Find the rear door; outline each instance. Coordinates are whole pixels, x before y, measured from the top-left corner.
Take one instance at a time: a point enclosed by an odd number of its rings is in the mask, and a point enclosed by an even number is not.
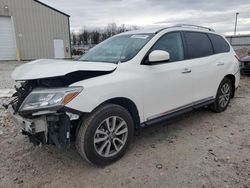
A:
[[[188,59],[192,65],[193,85],[193,97],[194,103],[204,102],[213,98],[214,98],[216,93],[218,80],[221,80],[220,68],[218,64],[218,57],[214,53],[213,47],[210,39],[208,36],[208,34],[203,32],[186,31],[184,32],[185,38],[186,46],[188,54]]]
[[[223,78],[229,73],[236,73],[238,70],[238,65],[239,67],[238,60],[235,64],[235,58],[234,53],[230,53],[230,47],[226,39],[219,35],[209,33],[208,35],[212,43],[214,50],[215,62],[214,62],[216,66],[215,67],[216,71],[218,75],[217,85],[215,89],[217,91],[219,85]],[[230,72],[233,70],[235,70],[235,72]]]

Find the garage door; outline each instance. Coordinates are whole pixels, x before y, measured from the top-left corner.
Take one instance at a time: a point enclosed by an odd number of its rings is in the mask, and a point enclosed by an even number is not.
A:
[[[1,17],[0,15],[0,60],[15,60],[16,58],[16,49],[15,44],[14,31],[11,19],[10,17]]]

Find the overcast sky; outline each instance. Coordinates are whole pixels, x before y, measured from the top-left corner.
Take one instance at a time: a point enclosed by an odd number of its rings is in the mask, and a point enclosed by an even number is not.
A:
[[[114,22],[118,24],[135,25],[143,27],[148,27],[160,25],[167,25],[165,26],[174,25],[180,23],[185,23],[201,25],[211,27],[220,33],[229,34],[233,34],[235,19],[235,13],[239,11],[237,32],[241,34],[250,34],[250,0],[170,0],[52,0],[39,0],[70,15],[71,25],[71,29],[77,31],[84,27],[92,28],[99,27],[103,27],[110,23]]]

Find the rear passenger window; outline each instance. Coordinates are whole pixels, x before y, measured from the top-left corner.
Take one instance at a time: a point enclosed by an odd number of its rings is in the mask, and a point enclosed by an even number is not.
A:
[[[223,37],[222,37],[218,35],[212,34],[208,34],[210,39],[211,39],[214,49],[214,51],[216,54],[219,53],[229,52],[230,51],[230,47]]]
[[[208,37],[205,33],[193,32],[186,32],[185,34],[187,46],[188,52],[188,57],[191,58],[198,58],[208,56],[213,54],[213,48],[211,43]]]
[[[184,53],[182,41],[181,34],[178,32],[174,32],[172,33],[168,33],[161,37],[155,44],[152,48],[151,51],[156,50],[162,50],[168,52],[170,55],[170,60],[167,62],[172,62],[179,61],[184,59]]]

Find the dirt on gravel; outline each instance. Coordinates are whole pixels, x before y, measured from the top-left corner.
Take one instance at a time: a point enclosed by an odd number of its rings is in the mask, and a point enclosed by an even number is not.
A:
[[[250,187],[250,76],[243,76],[235,97],[231,102],[227,110],[222,113],[213,113],[206,109],[201,109],[184,115],[173,120],[160,125],[155,125],[141,130],[141,134],[135,138],[127,154],[119,161],[111,165],[101,168],[91,165],[84,161],[76,151],[73,144],[70,149],[60,150],[53,146],[34,147],[25,136],[21,135],[20,128],[13,124],[8,114],[4,109],[0,109],[0,188],[17,187],[32,187],[36,188],[51,187],[79,187],[83,188],[94,187],[129,187],[133,188],[142,187],[147,187],[151,188],[156,187],[185,188],[189,187],[196,188],[216,187],[225,188],[245,188]]]
[[[23,61],[21,62],[13,61],[0,61],[0,89],[3,89],[8,88],[8,89],[14,86],[15,85],[15,81],[12,79],[11,78],[11,73],[16,67],[21,65],[27,62]]]

